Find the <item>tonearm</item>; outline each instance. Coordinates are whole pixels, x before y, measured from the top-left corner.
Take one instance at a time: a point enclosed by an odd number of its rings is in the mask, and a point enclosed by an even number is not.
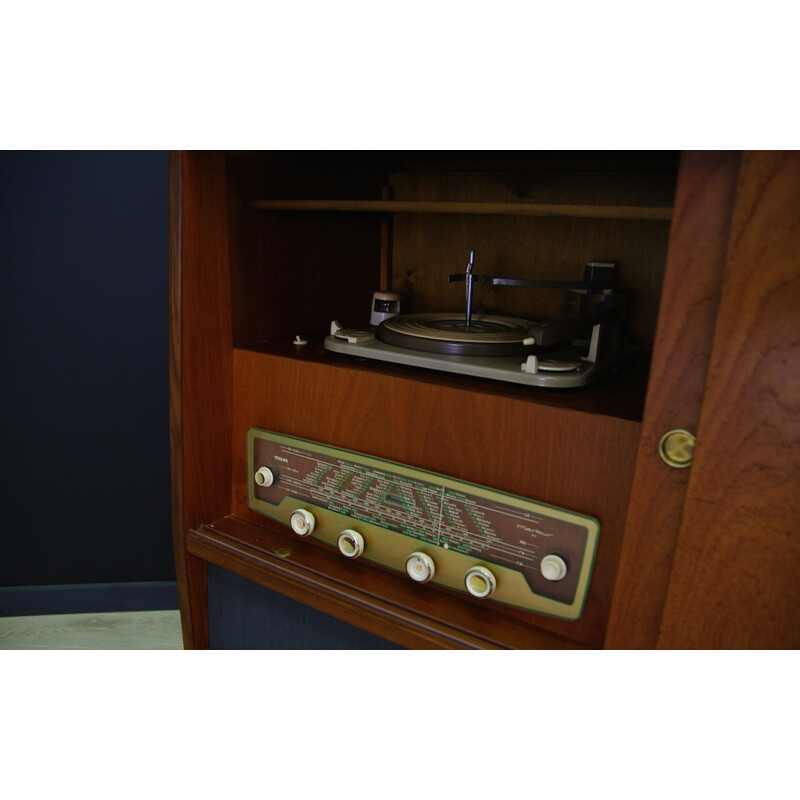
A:
[[[477,281],[491,285],[569,290],[583,295],[578,316],[534,323],[529,334],[537,345],[547,347],[571,339],[591,336],[599,341],[599,329],[595,327],[608,322],[622,322],[626,312],[626,298],[618,289],[615,263],[589,262],[585,265],[583,281],[510,278],[477,274],[473,272],[475,250],[471,249],[465,273],[449,274],[448,282],[466,281],[466,301],[465,324],[469,328],[472,318],[473,283]]]

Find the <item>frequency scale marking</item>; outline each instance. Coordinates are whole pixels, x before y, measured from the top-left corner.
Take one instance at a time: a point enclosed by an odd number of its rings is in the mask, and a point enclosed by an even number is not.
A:
[[[498,536],[486,515],[501,514],[525,524],[527,532],[535,536],[552,535],[538,529],[529,529],[528,525],[543,521],[527,512],[512,513],[495,505],[481,505],[479,499],[396,475],[386,475],[377,471],[365,474],[352,464],[341,462],[335,466],[287,447],[280,447],[278,453],[289,454],[315,462],[322,471],[315,470],[299,479],[279,468],[284,489],[281,495],[289,494],[299,500],[305,499],[354,519],[377,524],[415,538],[423,538],[444,547],[460,544],[496,563],[519,564],[526,561],[535,564],[536,554],[511,546]],[[367,478],[357,492],[345,487],[349,481],[357,477]],[[431,521],[429,504],[434,504],[436,520]],[[466,515],[474,523],[471,529],[462,515]]]

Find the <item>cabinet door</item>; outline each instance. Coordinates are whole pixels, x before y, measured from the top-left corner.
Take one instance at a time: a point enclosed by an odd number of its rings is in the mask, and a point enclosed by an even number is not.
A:
[[[652,648],[656,645],[690,470],[669,468],[658,456],[658,445],[663,433],[676,427],[696,431],[702,401],[726,255],[740,158],[738,153],[689,152],[682,155],[667,256],[667,261],[646,401],[625,530],[605,644],[609,648]]]
[[[755,152],[742,157],[730,237],[702,407],[697,430],[697,444],[689,480],[658,646],[664,648],[797,648],[800,644],[800,157],[796,152]]]

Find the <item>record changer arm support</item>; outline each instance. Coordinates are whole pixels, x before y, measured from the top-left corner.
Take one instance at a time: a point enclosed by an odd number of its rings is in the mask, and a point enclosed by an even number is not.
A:
[[[466,326],[470,327],[472,312],[472,287],[474,281],[500,286],[570,290],[586,295],[581,305],[581,313],[575,317],[536,323],[530,330],[531,337],[536,345],[547,347],[575,338],[588,335],[594,326],[606,322],[623,321],[626,311],[625,296],[613,293],[617,285],[615,264],[589,261],[585,266],[583,281],[570,281],[513,278],[473,274],[475,250],[471,248],[469,260],[465,272],[448,275],[448,282],[466,281]]]

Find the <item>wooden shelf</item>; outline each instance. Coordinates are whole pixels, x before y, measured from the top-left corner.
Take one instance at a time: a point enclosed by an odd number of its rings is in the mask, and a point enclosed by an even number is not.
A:
[[[672,216],[672,208],[660,206],[629,206],[549,204],[518,202],[508,203],[486,202],[409,201],[395,200],[261,200],[252,202],[250,207],[256,210],[396,213],[501,215],[518,216],[571,217],[605,219],[620,219],[650,221],[670,221]]]

